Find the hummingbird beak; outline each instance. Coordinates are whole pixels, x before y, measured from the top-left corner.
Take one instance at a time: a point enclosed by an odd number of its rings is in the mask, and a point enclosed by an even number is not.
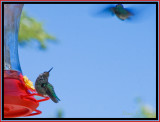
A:
[[[53,67],[48,71],[49,73],[53,68]]]

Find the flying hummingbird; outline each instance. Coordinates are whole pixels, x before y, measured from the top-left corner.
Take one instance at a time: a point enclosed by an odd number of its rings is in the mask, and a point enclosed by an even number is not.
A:
[[[127,19],[131,16],[133,16],[133,15],[130,11],[125,8],[124,8],[122,4],[120,4],[116,5],[116,6],[111,8],[111,10],[119,19],[123,20]]]
[[[128,8],[124,8],[122,4],[118,4],[115,6],[111,5],[102,9],[98,12],[98,15],[103,15],[108,16],[113,15],[111,16],[115,15],[121,20],[125,20],[131,18],[129,17],[133,16],[133,14]]]
[[[48,81],[49,73],[53,68],[53,67],[48,71],[43,73],[38,76],[35,83],[35,88],[38,93],[43,96],[44,96],[48,95],[51,99],[53,102],[58,103],[59,100],[60,102],[60,100],[56,95],[55,90],[54,92],[54,88]]]

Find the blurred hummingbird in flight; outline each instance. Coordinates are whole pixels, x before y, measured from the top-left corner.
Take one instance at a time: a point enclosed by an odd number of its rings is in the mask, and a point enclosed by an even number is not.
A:
[[[54,88],[48,81],[49,73],[53,68],[53,67],[48,71],[43,73],[38,76],[35,83],[35,88],[38,93],[39,94],[43,96],[49,96],[53,102],[58,103],[59,100],[60,102],[60,100],[57,96],[54,90]]]
[[[133,15],[130,11],[125,8],[124,8],[122,4],[120,4],[116,5],[116,6],[111,8],[111,10],[119,19],[123,20],[127,19],[131,16]]]
[[[128,8],[124,8],[122,4],[117,4],[116,6],[110,5],[112,6],[106,7],[104,9],[97,13],[99,14],[103,15],[102,14],[106,16],[107,15],[116,15],[120,20],[124,20],[129,19],[129,18],[134,15],[133,14]]]

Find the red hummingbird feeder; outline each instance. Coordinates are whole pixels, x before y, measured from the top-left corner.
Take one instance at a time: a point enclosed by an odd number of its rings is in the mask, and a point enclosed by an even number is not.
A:
[[[38,105],[39,107],[39,102],[41,102],[50,99],[49,97],[45,97],[42,99],[38,100],[33,96],[39,96],[43,97],[36,92],[36,90],[31,87],[28,87],[25,82],[24,77],[22,73],[19,61],[18,52],[18,34],[20,17],[23,6],[23,4],[5,4],[4,7],[4,118],[10,118],[21,117],[37,115],[43,113],[39,110],[37,110]]]

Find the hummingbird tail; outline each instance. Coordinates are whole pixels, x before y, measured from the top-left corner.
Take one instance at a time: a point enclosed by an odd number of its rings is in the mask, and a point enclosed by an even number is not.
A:
[[[54,96],[49,92],[50,93],[47,93],[49,97],[50,97],[53,102],[58,103],[59,100],[60,102],[60,99],[59,98]]]
[[[53,102],[58,103],[60,100],[54,97],[51,97],[51,99]]]

